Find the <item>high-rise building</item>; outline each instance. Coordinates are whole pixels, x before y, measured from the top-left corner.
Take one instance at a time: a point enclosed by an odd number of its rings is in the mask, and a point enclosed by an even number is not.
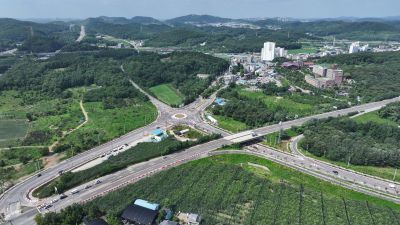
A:
[[[285,48],[278,47],[276,48],[275,49],[275,57],[286,57],[287,55],[287,50],[283,49]]]
[[[273,42],[265,42],[261,52],[261,60],[268,61],[273,61],[275,57],[275,43]]]
[[[349,52],[350,54],[360,52],[360,42],[355,42],[351,44],[349,50]]]

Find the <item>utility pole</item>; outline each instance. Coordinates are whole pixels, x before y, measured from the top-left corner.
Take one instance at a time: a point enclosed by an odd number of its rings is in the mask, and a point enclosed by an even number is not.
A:
[[[279,129],[278,144],[282,143],[281,142],[281,139],[283,131],[282,126],[282,121],[279,122],[280,129]]]

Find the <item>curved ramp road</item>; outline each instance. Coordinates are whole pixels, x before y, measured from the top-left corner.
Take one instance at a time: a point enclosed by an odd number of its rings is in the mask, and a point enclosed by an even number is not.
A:
[[[114,189],[135,181],[170,167],[205,156],[210,152],[224,145],[252,140],[260,136],[302,124],[309,120],[345,115],[350,112],[359,111],[363,111],[385,105],[392,102],[400,101],[400,97],[397,98],[361,105],[346,109],[320,114],[261,128],[232,135],[228,135],[224,132],[224,138],[216,140],[190,148],[185,151],[168,156],[166,159],[160,158],[145,162],[116,173],[110,176],[106,176],[102,184],[84,191],[75,194],[72,198],[61,200],[55,204],[55,210],[58,210],[75,202],[80,202],[89,200]],[[34,213],[29,210],[21,215],[15,213],[12,206],[17,202],[24,206],[33,207],[41,203],[38,200],[31,197],[31,192],[36,188],[57,177],[60,170],[67,171],[94,159],[116,147],[139,139],[143,137],[143,133],[149,132],[157,127],[165,127],[169,125],[179,123],[177,120],[172,119],[172,115],[179,113],[185,113],[187,117],[179,121],[180,122],[191,124],[209,131],[219,131],[219,130],[203,122],[199,113],[204,107],[195,107],[196,111],[189,107],[182,109],[174,109],[158,101],[156,98],[149,97],[159,110],[159,116],[155,122],[147,126],[131,132],[121,137],[102,145],[80,154],[48,169],[41,172],[42,176],[40,177],[33,176],[16,185],[5,193],[0,199],[0,212],[5,214],[8,219],[17,219],[15,221],[25,218]],[[328,176],[332,181],[349,188],[350,181],[352,189],[379,196],[383,198],[398,202],[398,195],[396,191],[400,188],[399,184],[395,184],[395,188],[387,190],[382,188],[388,187],[390,182],[350,171],[340,171],[338,176]],[[284,159],[287,157],[288,161],[276,160],[280,163],[308,173],[314,176],[324,179],[322,171],[326,171],[324,176],[332,170],[330,167],[303,159],[305,166],[299,167],[301,158],[298,156],[290,155],[293,159],[286,154],[281,156],[276,151],[270,150],[267,152],[258,152],[257,154],[267,155],[271,152]],[[206,101],[207,105],[211,101]]]

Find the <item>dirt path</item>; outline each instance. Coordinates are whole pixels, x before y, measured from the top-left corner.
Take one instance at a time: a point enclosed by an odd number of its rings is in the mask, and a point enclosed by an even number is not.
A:
[[[89,120],[88,114],[84,107],[82,99],[79,104],[80,104],[80,107],[85,119],[83,123],[80,124],[76,127],[75,128],[68,131],[64,132],[63,133],[60,139],[60,140],[66,137],[66,136],[79,129],[86,124]],[[52,152],[53,152],[53,150],[59,142],[59,140],[53,143],[53,144],[49,146],[49,151]]]
[[[17,146],[15,147],[8,147],[0,148],[0,150],[7,150],[16,149],[31,148],[46,148],[49,146]]]

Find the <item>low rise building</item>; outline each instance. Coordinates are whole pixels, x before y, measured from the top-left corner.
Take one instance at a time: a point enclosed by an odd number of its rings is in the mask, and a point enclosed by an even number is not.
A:
[[[159,208],[159,204],[149,202],[149,201],[144,200],[140,199],[136,199],[134,203],[134,205],[142,206],[143,207],[153,210],[158,210]]]
[[[201,221],[201,217],[197,214],[191,213],[179,213],[177,216],[180,221],[181,221],[183,225],[199,225]]]
[[[306,75],[305,77],[305,81],[309,84],[317,88],[330,88],[342,84],[344,79],[343,70],[338,69],[336,65],[332,65],[331,68],[327,68],[326,66],[322,65],[317,65],[313,66],[313,76],[311,75]]]
[[[158,211],[149,209],[141,206],[135,205],[130,205],[125,208],[125,209],[122,214],[122,222],[126,225],[154,225],[155,223],[156,218],[158,214]]]
[[[168,136],[168,135],[164,130],[157,128],[159,129],[157,129],[153,131],[152,131],[150,135],[151,135],[151,141],[155,142],[159,142],[166,139]]]

